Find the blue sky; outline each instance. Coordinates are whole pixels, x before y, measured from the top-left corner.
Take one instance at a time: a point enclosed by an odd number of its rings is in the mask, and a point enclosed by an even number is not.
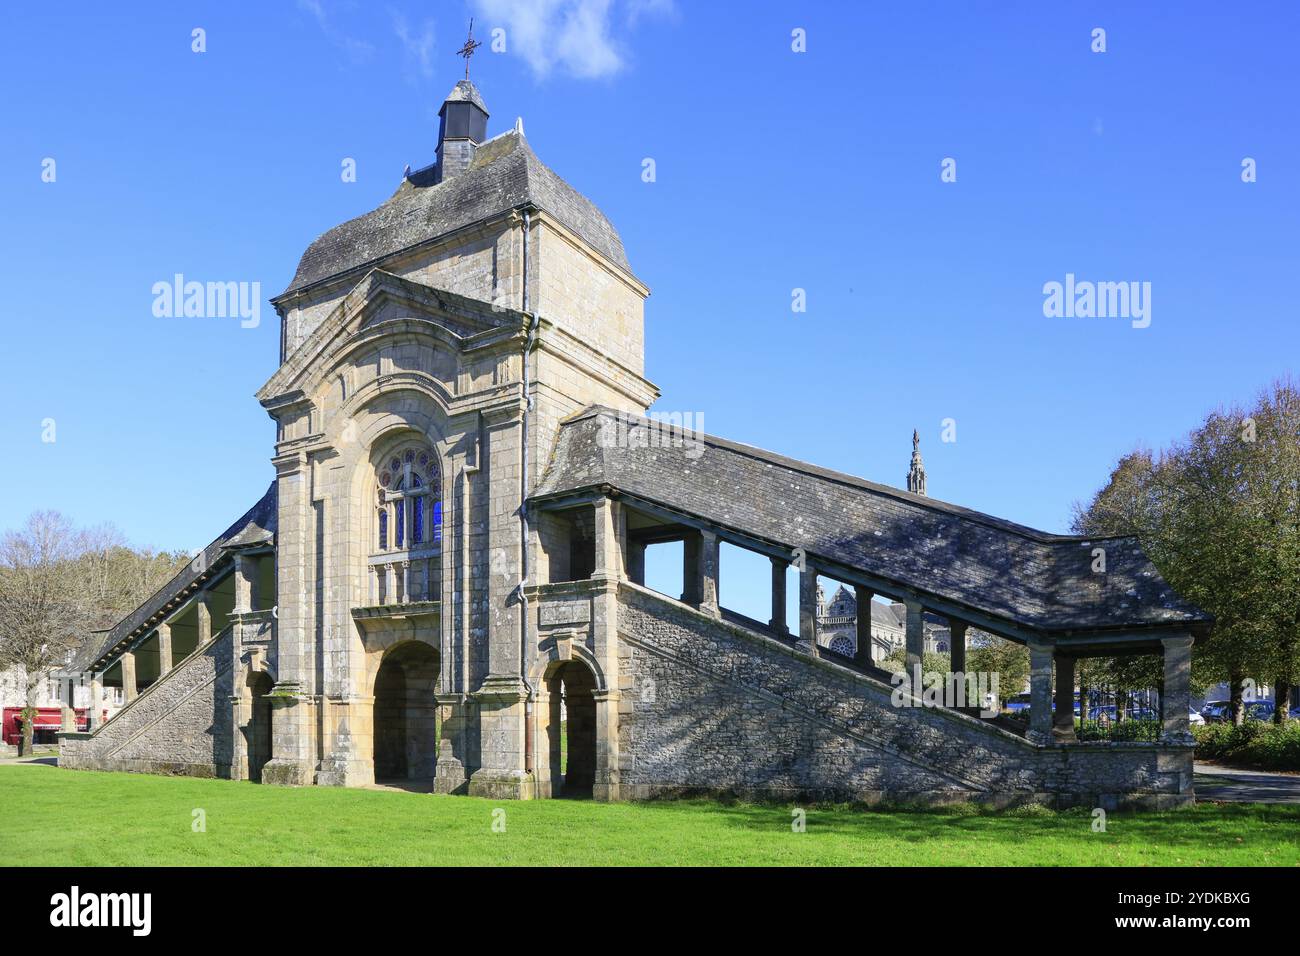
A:
[[[6,296],[0,527],[14,526],[35,508],[58,508],[84,524],[114,521],[135,544],[192,549],[205,543],[259,496],[271,479],[272,423],[251,396],[276,368],[278,332],[268,304],[256,329],[233,320],[154,317],[152,284],[173,277],[260,283],[264,300],[284,289],[305,246],[329,226],[375,207],[397,187],[404,166],[432,162],[439,104],[463,69],[455,54],[472,14],[480,40],[503,27],[507,52],[480,51],[472,69],[499,133],[521,115],[538,156],[598,204],[621,231],[634,270],[653,290],[646,309],[647,374],[664,391],[659,409],[703,412],[706,430],[885,483],[902,484],[917,427],[934,496],[1052,531],[1067,531],[1071,503],[1100,488],[1116,458],[1136,445],[1164,446],[1221,404],[1247,401],[1273,378],[1296,372],[1300,145],[1294,108],[1296,4],[1111,3],[704,3],[616,0],[319,3],[142,3],[115,14],[106,4],[7,5],[0,41],[0,203]],[[1079,279],[1151,282],[1151,326],[1137,330],[1124,318],[1045,318],[1043,283]],[[1242,158],[1256,160],[1258,182],[1241,182]],[[940,182],[940,163],[955,158],[957,182]],[[1106,53],[1091,52],[1093,28],[1106,29]],[[343,159],[356,159],[357,183],[341,181]],[[206,53],[191,52],[193,28],[206,30]],[[794,288],[806,289],[807,312],[791,312]],[[806,30],[807,52],[791,51],[793,29]],[[957,441],[940,441],[943,419],[955,419]],[[644,158],[655,160],[656,182],[642,182]],[[55,182],[42,182],[44,159],[55,159]]]

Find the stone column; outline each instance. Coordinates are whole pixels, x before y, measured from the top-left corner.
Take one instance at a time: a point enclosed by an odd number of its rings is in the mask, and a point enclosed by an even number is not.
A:
[[[1051,688],[1053,647],[1049,644],[1029,643],[1030,657],[1030,723],[1026,737],[1031,743],[1048,744],[1052,740]]]
[[[683,540],[683,584],[684,588],[681,601],[698,607],[701,597],[701,535],[697,532],[688,532]]]
[[[924,628],[923,605],[917,601],[908,600],[904,602],[906,611],[905,628],[905,661],[907,677],[910,682],[919,669],[923,668],[924,642]],[[919,693],[921,688],[914,688],[913,693]]]
[[[596,720],[596,762],[593,786],[593,799],[602,802],[617,801],[620,796],[618,721],[621,693],[617,690],[595,690],[591,692],[595,702]]]
[[[628,540],[628,576],[631,581],[641,586],[645,586],[645,565],[646,545],[644,541]]]
[[[614,502],[603,496],[594,503],[594,561],[592,579],[618,579],[620,569]]]
[[[251,611],[254,606],[253,584],[254,578],[253,562],[250,556],[243,553],[236,553],[234,557],[235,569],[234,582],[235,588],[234,613],[246,613]]]
[[[786,588],[788,563],[784,558],[771,557],[771,618],[768,625],[779,635],[785,635],[789,633],[786,610],[787,598]]]
[[[702,531],[701,536],[699,568],[700,572],[699,593],[699,610],[714,617],[720,617],[719,584],[720,555],[718,536],[711,531]]]
[[[800,571],[799,588],[799,649],[818,657],[818,650],[816,640],[817,586],[817,570],[805,560],[805,568]]]
[[[871,620],[872,601],[874,596],[873,592],[861,586],[855,586],[854,590],[857,610],[856,623],[856,647],[855,662],[861,667],[869,667],[873,665],[872,653]]]
[[[196,600],[197,641],[196,648],[201,647],[212,638],[212,624],[210,602],[210,593],[205,590],[200,592]]]
[[[90,700],[88,716],[89,722],[89,728],[92,732],[102,725],[102,681],[99,672],[92,672],[90,676]]]
[[[964,673],[966,669],[966,633],[968,625],[964,622],[959,621],[949,618],[951,671],[955,673]]]
[[[170,624],[164,622],[159,624],[156,632],[159,650],[159,679],[168,674],[173,667],[173,661],[171,631]]]
[[[124,704],[128,704],[137,697],[135,655],[134,651],[128,650],[120,657]]]
[[[400,569],[402,584],[402,588],[401,603],[409,603],[411,600],[411,581],[410,560],[405,560],[400,562]]]
[[[1164,684],[1161,696],[1162,714],[1161,742],[1176,745],[1190,745],[1194,743],[1189,724],[1192,634],[1183,634],[1162,639],[1164,671]]]
[[[1075,663],[1074,657],[1058,653],[1055,657],[1055,690],[1052,735],[1056,742],[1076,742],[1073,713]]]

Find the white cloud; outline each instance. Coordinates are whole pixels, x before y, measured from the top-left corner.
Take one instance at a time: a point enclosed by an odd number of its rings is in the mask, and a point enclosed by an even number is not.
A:
[[[433,78],[434,72],[433,54],[435,49],[435,34],[433,21],[426,19],[421,23],[418,33],[412,31],[404,15],[390,10],[395,34],[403,47],[407,62],[407,68],[416,72],[425,79]]]
[[[355,64],[368,60],[375,50],[370,43],[351,36],[336,26],[321,0],[298,0],[297,6],[300,10],[310,14],[314,18],[325,37],[333,44],[344,51]]]
[[[498,26],[505,27],[507,52],[523,57],[538,78],[544,77],[556,68],[578,78],[598,78],[613,75],[624,67],[626,60],[622,42],[614,36],[615,27],[631,28],[645,15],[672,12],[672,0],[475,0],[488,31]]]

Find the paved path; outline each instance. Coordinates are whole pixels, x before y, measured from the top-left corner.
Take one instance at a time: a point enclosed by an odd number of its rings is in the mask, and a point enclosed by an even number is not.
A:
[[[1197,762],[1195,766],[1194,786],[1198,800],[1279,804],[1300,804],[1300,774],[1293,774],[1247,770]]]

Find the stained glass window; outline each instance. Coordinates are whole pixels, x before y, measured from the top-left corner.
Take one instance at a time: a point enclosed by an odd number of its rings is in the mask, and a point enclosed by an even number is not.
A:
[[[387,549],[388,527],[388,517],[387,510],[381,506],[378,517],[379,535],[379,547],[382,551]]]
[[[397,548],[403,548],[405,541],[405,499],[399,499],[396,503],[395,517],[396,523],[395,543]]]
[[[412,500],[413,514],[413,527],[412,534],[413,544],[417,545],[423,543],[424,539],[424,514],[425,510],[423,497]]]
[[[433,540],[436,542],[442,539],[442,501],[435,499],[433,503]]]

